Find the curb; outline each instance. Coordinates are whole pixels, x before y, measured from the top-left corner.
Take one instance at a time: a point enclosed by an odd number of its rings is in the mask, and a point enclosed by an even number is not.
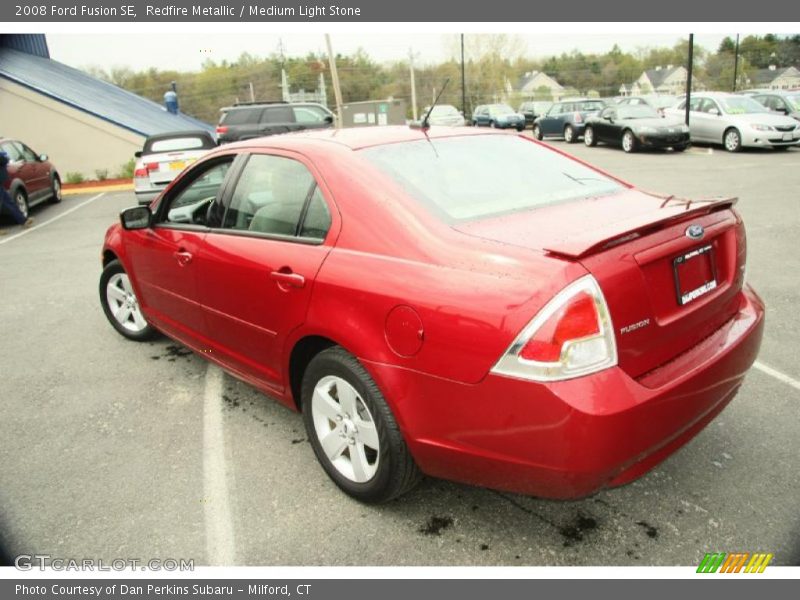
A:
[[[123,184],[88,186],[72,188],[62,187],[62,195],[72,195],[87,194],[109,192],[133,190],[133,183],[125,183]]]

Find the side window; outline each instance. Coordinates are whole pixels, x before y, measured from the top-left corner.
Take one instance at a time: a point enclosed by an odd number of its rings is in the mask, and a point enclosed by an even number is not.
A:
[[[557,104],[554,104],[550,109],[547,114],[547,116],[553,116],[558,115],[561,111],[561,106]]]
[[[254,124],[258,123],[263,109],[259,108],[244,108],[227,111],[223,114],[219,124],[232,125]]]
[[[699,98],[693,97],[690,102],[690,110],[695,112],[700,111],[704,98]],[[683,102],[681,108],[686,105]]]
[[[13,144],[17,149],[22,160],[29,162],[34,162],[37,160],[36,156],[32,150],[25,145],[20,142],[13,142]]]
[[[717,112],[720,115],[721,113],[718,106],[713,100],[709,99],[704,99],[701,110],[707,113],[711,113],[715,108]]]
[[[264,111],[261,117],[261,122],[270,124],[275,123],[295,123],[295,114],[290,106],[286,105],[267,107]]]
[[[327,115],[323,110],[312,106],[305,106],[301,107],[293,107],[296,122],[305,123],[322,123]]]
[[[772,109],[779,111],[787,111],[787,107],[785,103],[782,98],[776,97],[772,97]]]
[[[163,222],[177,224],[192,224],[205,225],[209,214],[213,212],[212,205],[216,206],[215,200],[218,196],[226,175],[233,160],[232,156],[211,165],[202,165],[190,174],[186,176],[193,180],[180,189],[172,197],[167,199],[168,205],[165,209]]]
[[[311,197],[303,222],[300,232],[300,237],[322,240],[324,239],[331,225],[331,218],[329,210],[318,187],[315,187],[314,193]]]
[[[269,155],[255,154],[250,157],[239,178],[222,226],[227,229],[277,235],[296,236],[303,209],[315,183],[312,175],[302,163],[288,158]]]

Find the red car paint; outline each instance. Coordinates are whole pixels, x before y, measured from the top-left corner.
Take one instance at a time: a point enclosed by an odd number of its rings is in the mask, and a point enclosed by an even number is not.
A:
[[[118,257],[130,276],[144,314],[154,326],[295,410],[298,406],[291,370],[293,350],[309,338],[325,338],[343,347],[359,359],[381,389],[421,470],[433,476],[546,497],[574,498],[637,478],[690,439],[732,399],[757,355],[763,331],[764,304],[743,281],[746,249],[743,225],[730,200],[692,203],[642,193],[625,184],[612,196],[555,204],[512,215],[450,224],[441,221],[358,153],[361,148],[421,140],[426,134],[414,129],[387,127],[278,136],[223,146],[197,164],[231,153],[271,153],[300,160],[313,174],[331,212],[332,224],[322,245],[159,227],[127,231],[114,224],[105,237],[104,262]],[[592,374],[561,381],[537,382],[499,374],[491,370],[526,325],[561,289],[590,273],[601,287],[613,322],[618,364]],[[695,243],[684,234],[688,224],[703,224],[716,258],[717,288],[684,306],[677,303],[671,262]],[[444,129],[427,133],[430,138],[507,134]]]

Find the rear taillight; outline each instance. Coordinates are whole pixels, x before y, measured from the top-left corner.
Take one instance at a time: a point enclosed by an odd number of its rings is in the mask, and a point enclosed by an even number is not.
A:
[[[216,127],[216,133],[219,134],[224,134],[228,132],[228,128],[229,127],[220,125]]]
[[[159,163],[157,162],[149,162],[151,163],[146,163],[144,166],[147,172],[159,170]]]
[[[574,115],[574,122],[577,123],[581,123],[583,122],[583,118],[580,112],[575,112]]]
[[[554,297],[523,330],[491,371],[495,373],[538,381],[555,381],[587,375],[617,365],[617,352],[613,326],[603,294],[595,279],[590,274],[572,283]]]
[[[134,178],[144,178],[148,177],[148,172],[146,168],[139,168],[134,171]]]

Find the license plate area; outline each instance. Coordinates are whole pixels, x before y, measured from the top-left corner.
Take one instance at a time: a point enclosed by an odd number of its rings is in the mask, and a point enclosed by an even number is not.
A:
[[[718,284],[713,245],[709,244],[693,249],[673,259],[673,270],[678,304],[683,306],[701,297],[715,289]]]

